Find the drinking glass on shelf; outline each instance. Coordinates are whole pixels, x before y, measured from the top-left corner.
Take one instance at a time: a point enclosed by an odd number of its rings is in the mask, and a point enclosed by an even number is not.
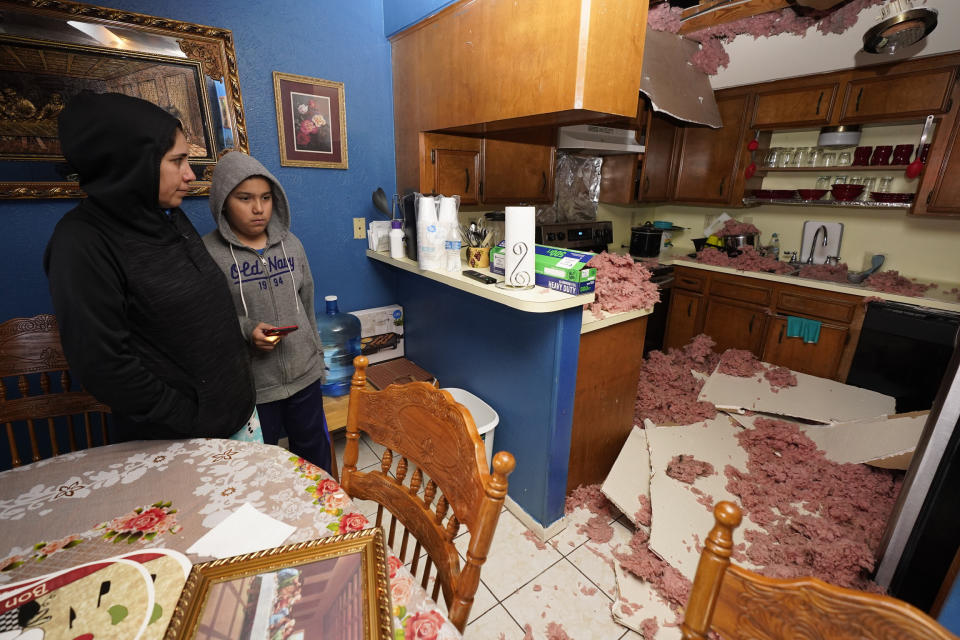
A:
[[[818,177],[816,184],[816,189],[823,189],[829,191],[832,183],[831,180],[831,176],[827,175]]]
[[[811,151],[811,147],[797,147],[794,156],[792,166],[799,167],[803,167],[807,166],[807,161]]]
[[[783,148],[779,157],[777,167],[787,167],[796,166],[795,159],[796,148]]]
[[[804,166],[809,167],[814,167],[819,166],[822,153],[823,153],[823,149],[819,147],[810,147]]]
[[[877,192],[884,193],[890,193],[891,187],[893,180],[893,176],[884,176],[879,178],[879,183],[877,188]]]
[[[876,182],[876,177],[866,177],[868,178],[863,178],[864,190],[860,197],[860,200],[865,201],[870,200],[870,194],[875,190]]]
[[[851,165],[852,159],[851,153],[849,151],[839,152],[837,163],[840,166],[847,166]]]
[[[767,151],[763,159],[763,166],[767,168],[774,168],[778,166],[779,156],[782,149],[781,147],[770,147]]]
[[[848,176],[844,175],[838,175],[833,178],[832,184],[836,185],[837,184],[848,184]]]
[[[824,151],[821,155],[820,166],[827,167],[834,166],[836,158],[836,153],[828,151]]]

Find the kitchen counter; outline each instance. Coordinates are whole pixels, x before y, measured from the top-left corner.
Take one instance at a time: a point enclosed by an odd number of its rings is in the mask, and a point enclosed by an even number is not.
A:
[[[832,282],[800,277],[793,275],[785,275],[760,272],[739,270],[732,268],[704,264],[676,255],[660,257],[661,264],[672,264],[686,267],[737,275],[817,289],[886,300],[960,313],[960,300],[957,295],[950,294],[949,290],[955,287],[960,287],[957,283],[932,283],[928,281],[920,281],[926,284],[938,284],[937,288],[928,290],[923,297],[908,296],[876,291],[860,285]]]

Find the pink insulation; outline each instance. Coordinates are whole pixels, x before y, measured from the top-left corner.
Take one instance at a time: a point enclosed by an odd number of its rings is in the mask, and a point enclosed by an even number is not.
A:
[[[901,275],[895,270],[878,271],[865,279],[864,285],[868,288],[876,291],[918,297],[923,295],[932,286],[927,284],[918,283]]]
[[[579,507],[584,507],[594,514],[604,516],[610,516],[612,505],[603,493],[600,485],[594,485],[581,485],[574,489],[565,499],[565,513],[568,514]]]
[[[603,252],[593,257],[587,264],[588,267],[595,267],[597,271],[595,290],[595,301],[587,307],[598,318],[602,318],[605,312],[615,313],[639,309],[649,309],[660,300],[659,290],[656,284],[650,282],[651,273],[642,263],[634,261],[631,257]]]
[[[641,494],[637,497],[641,507],[634,516],[636,523],[645,526],[650,526],[652,514],[652,506],[650,502],[650,499],[647,495]]]
[[[704,264],[727,267],[745,271],[753,271],[773,273],[789,273],[794,269],[788,264],[766,256],[761,256],[754,247],[748,245],[741,248],[741,255],[731,257],[725,252],[712,247],[706,247],[697,253],[696,261]]]
[[[592,517],[584,524],[577,524],[577,532],[586,535],[589,540],[596,543],[605,543],[610,541],[613,537],[613,528],[609,522],[609,516],[607,517],[597,515]]]
[[[622,567],[639,578],[651,584],[658,593],[674,607],[681,607],[686,604],[692,583],[676,569],[653,553],[647,546],[648,535],[642,529],[638,529],[629,543],[629,552],[620,551],[621,546],[612,552]]]
[[[708,373],[715,368],[718,356],[711,351],[714,341],[705,335],[699,335],[681,350],[672,349],[666,354],[659,351],[650,351],[640,373],[635,411],[636,422],[641,423],[645,417],[657,424],[690,424],[715,417],[716,410],[712,403],[696,401],[704,382],[693,377],[691,369]]]
[[[756,226],[751,223],[745,222],[740,222],[735,219],[730,219],[725,221],[723,227],[715,234],[719,237],[745,235],[755,233],[759,235],[760,231]]]
[[[571,640],[570,636],[565,631],[561,624],[554,622],[549,622],[547,626],[547,640]]]
[[[659,629],[659,626],[655,617],[643,619],[640,624],[641,634],[645,639],[650,640],[656,637],[656,634]]]
[[[681,21],[682,9],[678,7],[672,7],[667,3],[663,3],[651,8],[648,13],[647,26],[658,31],[664,31],[672,33],[677,33],[681,26]]]
[[[798,275],[801,277],[825,281],[847,283],[848,267],[846,263],[840,263],[836,265],[820,264],[805,264],[801,266]]]
[[[751,377],[765,368],[760,360],[749,351],[740,349],[735,349],[731,348],[726,350],[721,356],[717,371],[723,374],[739,377]]]
[[[769,381],[772,392],[777,392],[782,388],[796,386],[798,381],[795,373],[786,367],[778,366],[769,366],[764,373],[764,377]]]
[[[728,480],[727,489],[739,498],[746,515],[766,532],[747,531],[744,536],[749,545],[746,552],[750,561],[763,568],[761,573],[774,577],[814,576],[831,583],[851,588],[876,590],[877,586],[867,577],[873,567],[878,546],[902,483],[902,473],[872,468],[866,465],[833,463],[793,424],[778,420],[757,419],[754,429],[743,430],[737,437],[748,456],[746,472],[728,465],[725,470]]]
[[[689,484],[693,484],[697,478],[712,475],[716,473],[713,465],[707,462],[698,460],[689,455],[680,454],[673,457],[667,466],[666,471],[667,476],[684,483]]]

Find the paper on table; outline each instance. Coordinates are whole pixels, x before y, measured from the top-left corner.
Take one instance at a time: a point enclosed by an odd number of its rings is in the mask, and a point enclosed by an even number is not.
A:
[[[296,530],[295,526],[289,525],[260,512],[246,502],[238,509],[194,543],[186,552],[204,556],[214,557],[218,559],[250,553],[279,546]]]

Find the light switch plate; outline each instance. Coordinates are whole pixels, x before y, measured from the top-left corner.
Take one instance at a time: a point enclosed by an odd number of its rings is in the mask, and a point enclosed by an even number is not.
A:
[[[362,217],[353,218],[354,239],[366,239],[366,229],[365,227],[366,219]]]

